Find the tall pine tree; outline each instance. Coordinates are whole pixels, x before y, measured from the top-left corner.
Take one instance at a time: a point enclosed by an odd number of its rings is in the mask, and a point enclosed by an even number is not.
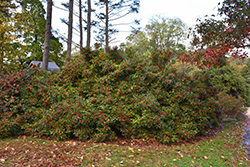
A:
[[[66,61],[66,65],[67,63],[69,58],[71,58],[71,52],[72,42],[72,38],[73,22],[73,10],[74,2],[73,0],[69,0],[69,18],[68,31],[68,35],[67,48]]]
[[[48,0],[47,3],[47,12],[46,29],[45,38],[44,47],[43,60],[42,69],[44,70],[48,70],[49,55],[50,45],[51,32],[52,16],[52,2],[53,4],[52,0]]]
[[[111,36],[119,32],[119,30],[114,28],[112,25],[113,22],[118,20],[126,16],[131,13],[138,13],[140,5],[140,0],[121,0],[117,1],[111,0],[100,0],[95,4],[101,8],[99,9],[104,9],[97,17],[99,18],[100,22],[98,36],[97,34],[96,40],[102,42],[106,41],[105,42],[106,47],[108,47],[110,43],[111,42],[115,40],[115,38],[111,38]]]

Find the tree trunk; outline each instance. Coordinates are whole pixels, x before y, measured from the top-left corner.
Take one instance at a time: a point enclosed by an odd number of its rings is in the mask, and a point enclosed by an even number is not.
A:
[[[4,68],[3,64],[4,56],[3,48],[2,48],[4,41],[3,42],[4,37],[4,33],[1,33],[0,36],[1,41],[0,42],[0,76],[1,74],[4,69],[2,68]],[[3,23],[1,22],[0,22],[1,24]]]
[[[68,35],[67,48],[66,63],[66,64],[68,63],[68,59],[71,58],[71,53],[72,37],[72,30],[73,24],[72,26],[73,22],[73,0],[70,0],[69,5],[69,20],[68,31]]]
[[[108,4],[108,0],[106,0],[106,22],[105,35],[106,36],[105,39],[106,43],[106,47],[110,46],[109,45],[109,40],[108,27],[109,29],[108,24],[109,19],[108,14],[108,8],[109,8]]]
[[[91,31],[90,32],[91,29],[91,0],[88,0],[88,8],[87,23],[87,47],[90,47]]]
[[[0,76],[2,72],[4,67],[3,64],[4,56],[3,47],[2,47],[4,43],[4,32],[1,32],[0,37],[1,41],[0,39]],[[0,25],[2,25],[2,21],[0,21]]]
[[[79,0],[79,17],[80,31],[80,55],[82,55],[83,43],[83,38],[82,23],[82,4],[81,0]]]
[[[37,44],[38,38],[38,29],[34,30],[36,31],[35,38],[35,42],[34,40],[35,44]]]
[[[42,69],[47,71],[48,69],[49,56],[50,44],[51,32],[52,16],[52,0],[48,0],[47,3],[47,12],[46,29],[45,36],[44,49],[43,58]]]

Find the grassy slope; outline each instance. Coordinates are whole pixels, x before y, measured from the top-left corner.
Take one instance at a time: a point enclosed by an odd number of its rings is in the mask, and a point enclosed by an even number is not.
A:
[[[23,136],[16,139],[8,139],[0,140],[0,166],[17,166],[17,164],[24,166],[77,166],[142,166],[204,166],[250,166],[250,163],[242,144],[243,124],[241,123],[233,123],[229,124],[225,124],[224,128],[217,137],[206,138],[202,140],[192,143],[183,143],[172,145],[167,145],[151,142],[151,143],[141,140],[120,140],[110,143],[95,143],[75,141],[71,140],[71,141],[58,142],[49,140],[32,138]]]

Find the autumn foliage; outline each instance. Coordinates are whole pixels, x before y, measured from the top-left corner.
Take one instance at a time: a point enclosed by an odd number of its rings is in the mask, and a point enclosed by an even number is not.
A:
[[[168,64],[170,58],[172,53],[169,51],[156,51],[151,57],[151,62],[148,64],[141,60],[136,58],[130,50],[126,50],[123,55],[117,48],[107,48],[104,50],[100,49],[92,51],[89,49],[85,49],[82,57],[72,60],[62,71],[56,72],[51,74],[47,72],[41,71],[24,84],[21,98],[18,104],[22,110],[18,113],[14,113],[16,110],[5,110],[0,112],[0,131],[1,137],[12,135],[25,134],[39,136],[48,136],[55,139],[62,140],[74,137],[80,140],[92,140],[96,141],[115,140],[118,136],[122,136],[126,138],[156,138],[160,143],[177,142],[182,139],[189,139],[202,134],[209,128],[218,127],[220,120],[220,113],[217,102],[216,96],[217,92],[211,84],[209,76],[206,72],[200,72],[193,76],[189,76],[179,72]],[[0,85],[5,87],[5,83]],[[4,102],[6,98],[2,96]]]
[[[244,118],[244,114],[245,114],[247,109],[244,105],[244,100],[241,98],[237,98],[231,95],[224,93],[220,93],[218,94],[218,98],[220,106],[220,107],[223,111],[224,118],[234,118],[232,119],[241,118],[239,117]]]
[[[195,64],[202,69],[220,65],[219,60],[227,55],[236,58],[244,59],[247,58],[247,52],[243,49],[249,48],[250,34],[250,21],[249,17],[250,5],[250,0],[224,0],[222,4],[218,3],[218,16],[220,16],[219,20],[215,19],[215,15],[211,15],[211,17],[205,16],[204,20],[198,19],[198,22],[193,29],[191,34],[189,34],[192,41],[193,51],[186,53],[182,53],[179,55],[180,59],[184,62],[191,62]]]
[[[128,49],[122,52],[115,48],[110,48],[91,50],[87,48],[83,50],[83,55],[76,59],[71,59],[65,68],[60,71],[50,73],[36,69],[32,76],[27,73],[15,73],[11,76],[7,76],[0,80],[1,93],[0,102],[2,106],[0,110],[0,137],[13,136],[23,134],[37,136],[45,136],[60,140],[64,140],[72,137],[81,140],[87,140],[100,141],[115,140],[119,137],[130,138],[154,138],[162,143],[177,142],[183,139],[186,140],[205,133],[208,129],[220,126],[222,108],[226,114],[228,109],[228,104],[235,105],[237,109],[243,104],[239,97],[248,98],[248,91],[244,91],[238,87],[241,78],[231,84],[226,75],[220,79],[222,84],[217,84],[216,90],[212,83],[217,76],[216,69],[212,70],[214,66],[218,66],[222,69],[217,68],[219,72],[226,68],[224,61],[227,55],[244,59],[248,54],[240,51],[248,46],[250,29],[249,28],[249,0],[224,0],[222,4],[218,9],[219,15],[224,17],[220,20],[212,18],[206,18],[194,27],[192,39],[193,49],[185,52],[178,51],[178,59],[183,62],[192,63],[201,69],[190,76],[180,72],[171,65],[171,59],[177,54],[168,50],[158,50],[147,52],[149,59],[145,61]],[[230,78],[234,72],[229,68],[223,70],[230,72]],[[218,105],[218,90],[225,94],[219,94],[219,102],[224,105]],[[212,80],[207,72],[214,73]],[[231,92],[235,97],[229,95]]]

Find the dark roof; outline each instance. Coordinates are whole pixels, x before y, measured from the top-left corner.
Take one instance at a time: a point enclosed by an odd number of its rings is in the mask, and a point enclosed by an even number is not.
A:
[[[53,62],[49,62],[48,65],[48,70],[60,70],[60,67],[57,66],[56,63]],[[40,68],[42,68],[42,61],[31,61],[31,62],[28,67],[32,67],[34,64],[37,65],[40,63]]]

